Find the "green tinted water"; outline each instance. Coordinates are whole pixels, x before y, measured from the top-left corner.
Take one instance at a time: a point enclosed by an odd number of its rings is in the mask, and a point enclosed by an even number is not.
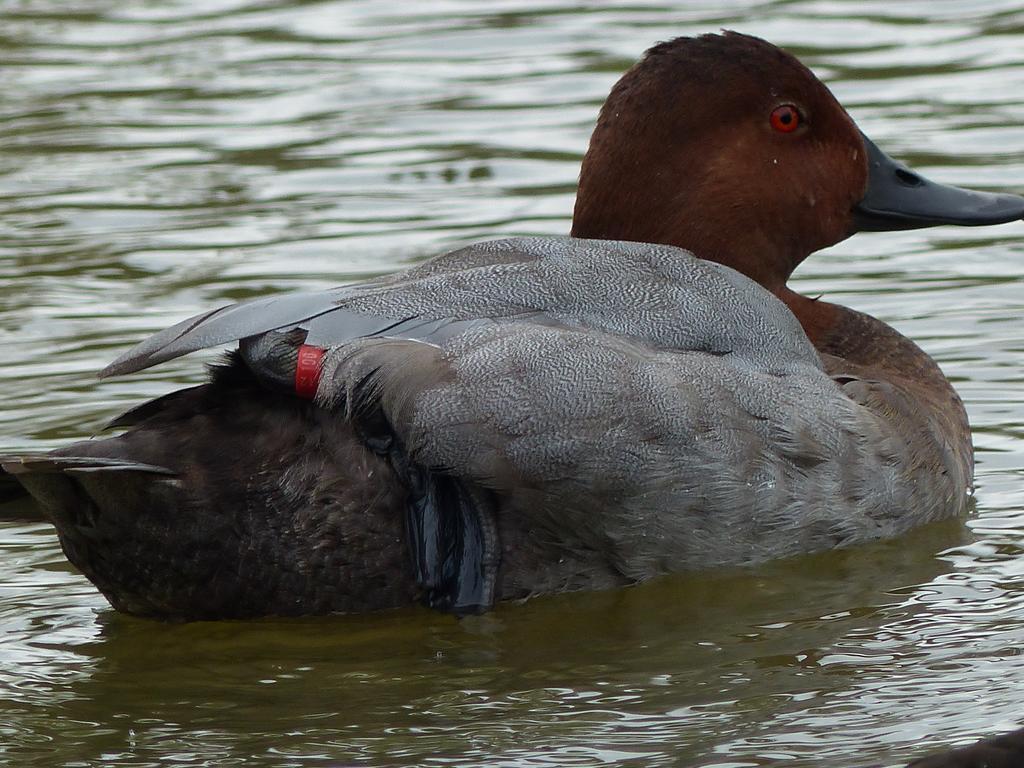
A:
[[[571,5],[527,1],[430,3],[234,1],[178,2],[13,0],[0,9],[0,450],[43,449],[92,434],[104,420],[140,400],[200,379],[200,361],[189,357],[127,379],[97,383],[90,374],[144,335],[204,308],[268,292],[322,287],[394,269],[450,247],[493,236],[567,232],[577,170],[598,107],[614,79],[652,42],[679,34],[737,27],[791,48],[817,70],[877,143],[934,178],[993,189],[1024,191],[1024,11],[1018,2],[711,2]],[[587,765],[602,764],[734,766],[896,764],[927,748],[1020,724],[1024,710],[1024,393],[1021,372],[1024,331],[1024,223],[977,231],[948,229],[857,237],[802,266],[796,286],[882,317],[919,342],[943,364],[967,402],[979,451],[977,513],[970,519],[920,531],[896,542],[706,578],[681,578],[614,593],[543,598],[463,622],[417,609],[367,617],[168,626],[118,616],[64,561],[52,532],[23,506],[7,507],[0,531],[0,760],[12,765]]]

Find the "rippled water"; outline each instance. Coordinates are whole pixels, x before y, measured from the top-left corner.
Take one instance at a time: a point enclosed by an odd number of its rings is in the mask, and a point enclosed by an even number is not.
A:
[[[405,4],[381,2],[6,0],[0,14],[0,450],[39,449],[91,434],[105,419],[144,398],[199,379],[200,361],[190,357],[129,378],[97,383],[90,374],[146,334],[205,307],[268,292],[319,287],[391,270],[449,247],[497,235],[567,231],[578,165],[598,107],[617,75],[655,40],[728,26],[789,47],[817,70],[876,142],[933,177],[992,189],[1024,191],[1024,13],[1019,2],[753,1],[569,5],[523,0]],[[708,577],[674,579],[622,592],[543,598],[463,622],[417,609],[366,617],[167,626],[119,616],[65,563],[51,530],[24,506],[7,507],[0,527],[0,758],[12,765],[594,765],[599,763],[708,766],[897,764],[924,750],[1013,726],[1024,720],[1024,394],[1021,371],[1024,331],[1024,223],[977,231],[949,229],[856,237],[801,268],[797,287],[878,315],[921,342],[951,374],[969,406],[979,451],[977,511],[971,519],[922,530],[897,542]]]

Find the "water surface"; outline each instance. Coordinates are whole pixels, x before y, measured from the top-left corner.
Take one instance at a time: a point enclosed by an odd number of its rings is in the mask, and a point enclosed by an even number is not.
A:
[[[93,434],[104,421],[142,399],[200,380],[202,362],[193,356],[123,380],[96,382],[91,374],[144,335],[207,307],[271,292],[325,287],[406,266],[447,248],[494,236],[567,232],[579,162],[599,105],[619,73],[657,39],[730,27],[761,35],[796,52],[824,78],[876,142],[930,176],[994,190],[1024,190],[1024,13],[1018,2],[797,1],[573,4],[527,0],[415,3],[255,0],[188,2],[8,0],[0,12],[0,450],[44,449]],[[543,598],[461,622],[416,608],[377,616],[168,626],[120,616],[64,561],[52,531],[25,507],[6,508],[0,531],[0,757],[18,766],[439,765],[575,766],[602,764],[726,766],[900,764],[923,750],[1021,724],[1024,710],[1024,393],[1021,372],[1024,332],[1024,223],[976,231],[951,229],[858,236],[801,267],[796,288],[878,315],[921,343],[949,372],[969,406],[978,452],[977,510],[971,518],[919,531],[898,541],[732,573],[674,579],[620,592]]]

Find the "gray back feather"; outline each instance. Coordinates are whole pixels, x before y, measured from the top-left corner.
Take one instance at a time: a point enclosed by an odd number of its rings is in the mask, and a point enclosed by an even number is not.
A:
[[[567,238],[519,238],[478,244],[440,256],[422,265],[381,280],[314,293],[276,296],[224,307],[198,315],[158,333],[122,355],[101,372],[101,376],[128,374],[188,353],[269,332],[302,328],[309,332],[306,343],[329,348],[362,337],[382,336],[440,342],[464,328],[446,329],[447,321],[522,319],[597,329],[668,348],[698,350],[716,354],[738,354],[760,365],[786,365],[791,358],[811,362],[818,358],[790,311],[756,284],[729,268],[697,259],[687,252],[667,246]]]
[[[668,246],[561,238],[523,238],[473,245],[372,283],[309,295],[263,300],[209,313],[165,331],[116,361],[107,373],[129,372],[204,346],[296,327],[308,331],[306,343],[328,348],[318,399],[323,405],[379,406],[415,462],[491,487],[501,499],[502,515],[542,532],[558,548],[600,556],[625,577],[641,579],[667,571],[755,561],[887,536],[950,512],[950,500],[916,499],[914,490],[928,479],[914,474],[905,441],[884,421],[851,399],[824,373],[819,356],[790,311],[770,293],[737,272]]]

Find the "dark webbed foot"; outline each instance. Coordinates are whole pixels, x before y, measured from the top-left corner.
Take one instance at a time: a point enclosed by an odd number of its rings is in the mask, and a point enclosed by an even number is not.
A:
[[[493,503],[489,493],[460,480],[410,465],[405,475],[409,479],[410,495],[406,516],[406,526],[410,552],[417,579],[426,591],[426,600],[429,607],[461,615],[485,612],[493,606],[497,567],[499,558]]]

